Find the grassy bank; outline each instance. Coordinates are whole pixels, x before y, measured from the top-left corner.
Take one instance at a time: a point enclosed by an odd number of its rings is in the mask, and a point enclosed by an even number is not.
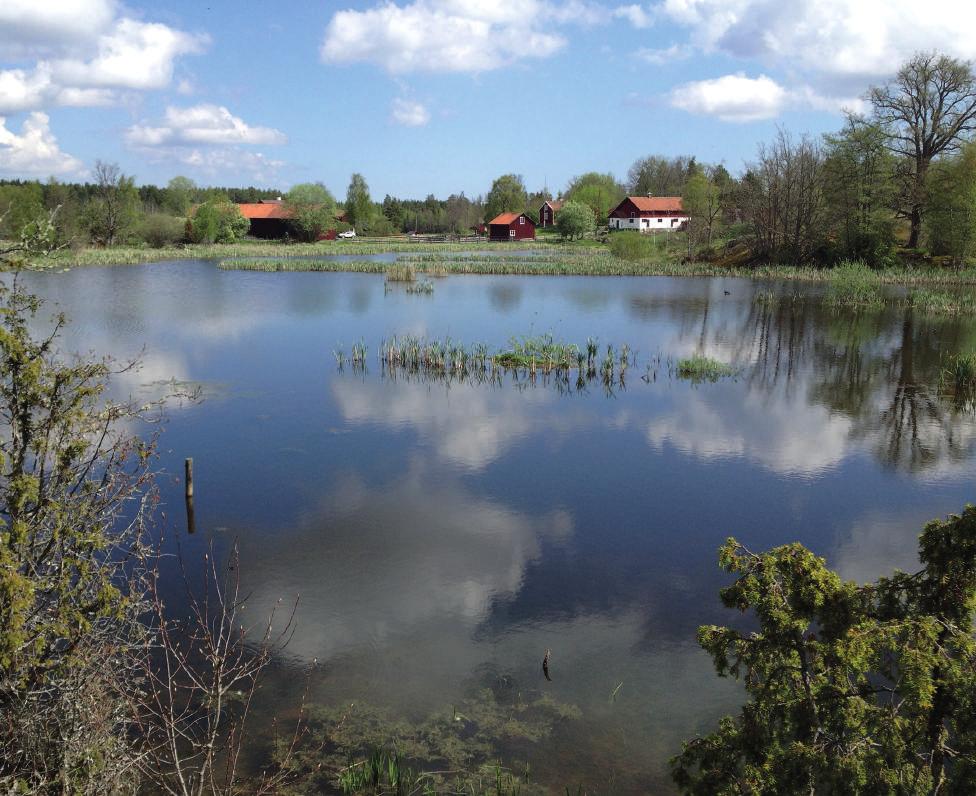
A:
[[[904,264],[875,272],[867,269],[851,278],[838,269],[788,265],[730,266],[704,262],[682,262],[680,247],[659,245],[649,242],[639,247],[615,245],[611,235],[611,246],[569,243],[520,243],[516,245],[483,243],[430,243],[359,241],[340,241],[306,244],[270,242],[181,246],[157,249],[128,247],[68,251],[33,263],[37,267],[55,270],[69,267],[118,265],[189,259],[216,259],[222,269],[273,271],[340,271],[385,272],[390,265],[356,258],[381,254],[396,254],[399,262],[412,264],[417,272],[430,275],[457,274],[501,274],[737,277],[758,280],[784,280],[833,283],[846,278],[850,284],[837,287],[837,304],[845,304],[856,289],[866,289],[853,303],[869,303],[881,285],[927,286],[976,285],[976,268],[953,270]],[[919,295],[919,301],[934,307],[946,304],[944,295]],[[329,259],[338,256],[351,257],[343,262]]]
[[[195,244],[156,248],[123,246],[105,249],[88,248],[75,251],[65,250],[52,257],[39,259],[32,263],[37,267],[54,266],[65,267],[138,264],[171,260],[200,259],[225,259],[255,257],[266,257],[283,259],[305,257],[362,256],[381,254],[466,253],[479,250],[494,251],[505,245],[472,242],[458,243],[406,242],[398,239],[390,242],[343,240],[312,243],[287,243],[275,241],[248,241],[231,244]],[[530,243],[524,247],[540,252],[559,252],[574,249],[571,244]]]

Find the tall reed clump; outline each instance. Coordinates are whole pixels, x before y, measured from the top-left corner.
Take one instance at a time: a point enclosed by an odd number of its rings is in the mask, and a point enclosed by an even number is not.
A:
[[[881,282],[876,273],[861,261],[845,261],[830,271],[824,302],[830,306],[855,308],[884,306],[885,300]]]
[[[922,312],[934,314],[951,315],[969,314],[976,312],[976,297],[972,293],[937,291],[922,288],[914,290],[909,296],[908,300],[912,307]]]
[[[735,369],[730,365],[708,357],[697,354],[677,361],[676,371],[679,377],[690,380],[694,383],[699,383],[705,381],[714,382],[721,378],[735,375]]]
[[[395,262],[387,267],[385,274],[385,280],[388,282],[406,282],[413,283],[416,279],[416,270],[413,264],[407,263]]]
[[[972,394],[976,389],[976,351],[949,355],[943,361],[940,379],[940,386],[944,391],[956,394]]]

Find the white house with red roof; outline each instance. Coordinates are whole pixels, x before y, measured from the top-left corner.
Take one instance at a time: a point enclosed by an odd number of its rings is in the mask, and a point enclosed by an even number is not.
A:
[[[608,214],[608,226],[610,230],[635,230],[643,233],[683,229],[689,220],[689,217],[684,209],[681,197],[664,197],[628,196]]]

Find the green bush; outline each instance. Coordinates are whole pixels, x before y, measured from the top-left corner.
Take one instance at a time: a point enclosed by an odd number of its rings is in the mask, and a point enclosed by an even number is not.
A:
[[[610,251],[619,258],[631,261],[637,261],[651,257],[654,250],[654,241],[652,236],[633,231],[618,231],[610,235]]]
[[[556,219],[556,226],[561,236],[566,239],[580,239],[594,232],[596,227],[596,218],[591,208],[579,202],[568,201],[558,213]]]
[[[139,225],[137,232],[139,239],[152,248],[161,248],[178,243],[184,240],[185,232],[185,219],[161,213],[157,213],[146,216]]]
[[[241,213],[239,208],[236,204],[223,200],[213,200],[204,203],[197,208],[191,222],[192,239],[194,243],[232,243],[246,235],[249,229],[249,222]]]

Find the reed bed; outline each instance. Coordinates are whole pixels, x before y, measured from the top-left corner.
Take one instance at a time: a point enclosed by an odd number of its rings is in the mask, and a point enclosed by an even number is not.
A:
[[[375,260],[346,261],[305,259],[266,259],[236,258],[219,261],[217,268],[224,270],[236,270],[270,272],[345,272],[386,273],[391,263]]]
[[[412,264],[397,262],[385,268],[385,278],[386,282],[406,282],[411,283],[416,280],[416,269]]]
[[[735,375],[736,371],[732,366],[717,360],[701,355],[694,355],[690,357],[681,359],[677,362],[676,372],[679,378],[688,379],[694,383],[709,382],[715,382],[722,378]]]
[[[703,262],[681,262],[679,253],[644,244],[637,255],[628,249],[627,258],[616,256],[610,246],[547,242],[523,242],[517,245],[480,242],[416,242],[399,239],[386,241],[347,240],[304,244],[269,241],[249,241],[232,244],[186,245],[160,248],[136,247],[70,250],[30,263],[34,267],[55,271],[68,267],[122,265],[188,259],[216,259],[222,269],[274,271],[340,271],[383,272],[388,264],[357,260],[341,262],[325,259],[341,255],[366,257],[381,254],[395,254],[402,261],[423,264],[417,270],[430,274],[470,273],[475,274],[612,275],[635,276],[715,276],[834,283],[835,303],[843,307],[878,303],[870,295],[881,285],[933,286],[976,285],[976,267],[954,270],[928,266],[896,266],[875,271],[861,267],[853,279],[843,264],[834,269],[776,264],[727,266]],[[511,251],[516,245],[532,254],[516,254]],[[935,307],[946,302],[925,301]]]
[[[944,391],[957,395],[972,395],[976,390],[976,352],[967,352],[947,356],[943,361],[940,382],[940,388]]]
[[[343,240],[311,243],[288,243],[280,241],[248,241],[229,244],[190,244],[153,248],[146,246],[123,246],[108,248],[84,248],[76,250],[66,250],[52,257],[39,259],[36,265],[87,266],[134,264],[173,260],[198,259],[230,259],[254,257],[274,257],[281,258],[302,257],[363,256],[394,253],[413,254],[427,253],[432,254],[463,253],[499,245],[474,242],[450,243],[446,242],[372,241]],[[525,245],[534,251],[547,252],[574,250],[571,245],[529,243]]]
[[[583,346],[561,342],[548,335],[513,338],[507,348],[495,352],[483,343],[467,346],[450,339],[434,340],[407,335],[382,340],[377,353],[384,373],[391,376],[401,375],[500,384],[504,375],[532,380],[538,376],[560,389],[571,391],[574,384],[577,390],[583,390],[589,382],[598,379],[608,388],[618,385],[625,386],[628,369],[636,362],[636,354],[625,344],[618,351],[610,344],[601,355],[601,347],[592,338]],[[349,360],[339,351],[335,356],[340,366]]]
[[[976,296],[971,293],[937,291],[921,288],[910,293],[907,300],[913,308],[925,313],[947,315],[973,314],[976,310]]]
[[[886,298],[876,272],[860,262],[845,262],[833,269],[829,273],[825,302],[828,306],[852,308],[867,308],[884,306]]]

